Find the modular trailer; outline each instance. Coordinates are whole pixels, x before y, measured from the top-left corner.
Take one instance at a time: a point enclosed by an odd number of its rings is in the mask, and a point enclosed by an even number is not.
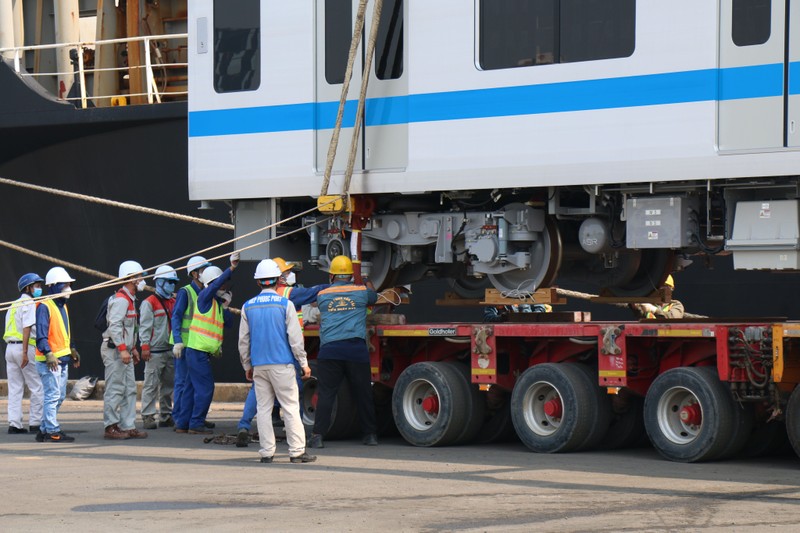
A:
[[[384,426],[393,422],[404,439],[415,446],[438,446],[497,440],[513,431],[532,452],[550,453],[631,446],[642,442],[646,436],[662,456],[672,461],[691,462],[725,459],[741,454],[758,455],[777,451],[785,442],[784,423],[793,449],[800,455],[800,357],[800,323],[775,323],[765,320],[729,322],[676,322],[474,323],[449,323],[369,326],[368,340],[378,416]],[[357,421],[346,391],[340,394],[332,432],[341,436]],[[315,386],[306,387],[303,401],[304,417],[313,418]],[[311,326],[306,330],[309,353],[316,352],[318,330]]]

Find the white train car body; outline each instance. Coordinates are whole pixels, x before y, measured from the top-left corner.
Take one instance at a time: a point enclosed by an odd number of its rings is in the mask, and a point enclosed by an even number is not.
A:
[[[489,276],[498,288],[549,282],[558,269],[570,270],[604,285],[640,291],[672,268],[667,250],[710,252],[728,248],[743,268],[797,268],[797,181],[800,159],[800,2],[789,0],[650,1],[644,0],[463,0],[415,1],[385,0],[375,68],[371,68],[363,131],[349,193],[377,197],[379,206],[364,236],[375,241],[387,270],[413,277],[445,263],[463,263],[466,276]],[[189,193],[195,200],[235,200],[239,234],[287,211],[285,205],[311,205],[320,192],[358,0],[299,1],[271,0],[197,0],[190,3]],[[330,192],[341,192],[362,69],[361,52],[356,66]],[[239,23],[251,32],[238,49],[225,39],[225,32]],[[436,199],[440,207],[389,201],[396,196]],[[447,226],[456,231],[463,233],[451,242],[441,236]],[[429,230],[423,239],[416,227],[420,220]],[[370,32],[372,6],[370,1],[365,32]],[[507,223],[512,237],[501,235]]]

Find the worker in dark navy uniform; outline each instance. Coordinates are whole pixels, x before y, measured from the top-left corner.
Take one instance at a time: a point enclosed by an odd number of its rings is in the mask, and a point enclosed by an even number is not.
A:
[[[318,381],[318,400],[313,432],[309,443],[312,448],[324,448],[324,438],[331,425],[333,403],[343,379],[347,379],[357,404],[364,445],[377,445],[376,422],[371,383],[370,359],[366,341],[366,324],[367,308],[377,302],[378,295],[374,290],[365,286],[352,284],[353,264],[347,256],[337,256],[332,260],[329,271],[332,285],[319,293],[317,300],[321,320],[317,375]]]

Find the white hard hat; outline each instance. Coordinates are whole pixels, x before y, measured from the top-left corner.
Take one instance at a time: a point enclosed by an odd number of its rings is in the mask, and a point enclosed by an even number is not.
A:
[[[144,270],[140,263],[136,261],[130,260],[126,260],[120,264],[118,278],[126,278],[132,275],[137,274],[141,274]]]
[[[201,275],[200,280],[205,286],[207,286],[216,279],[222,275],[223,271],[218,267],[212,265],[212,266],[207,267]]]
[[[166,265],[160,265],[156,270],[153,279],[164,279],[173,280],[177,281],[179,279],[177,274],[174,268],[170,266]]]
[[[203,268],[211,266],[211,264],[204,257],[200,256],[193,256],[187,263],[187,273],[189,274],[194,271]]]
[[[52,267],[47,273],[45,279],[45,284],[49,286],[59,283],[70,283],[75,281],[67,272],[63,267]]]
[[[267,259],[260,261],[256,268],[254,278],[256,280],[277,278],[281,276],[282,272],[280,266],[273,259]]]

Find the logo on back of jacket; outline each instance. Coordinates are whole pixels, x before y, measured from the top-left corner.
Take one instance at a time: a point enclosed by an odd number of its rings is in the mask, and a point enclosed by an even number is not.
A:
[[[351,311],[356,309],[356,303],[352,298],[344,296],[337,296],[332,299],[327,305],[326,310],[330,312],[338,312]]]

